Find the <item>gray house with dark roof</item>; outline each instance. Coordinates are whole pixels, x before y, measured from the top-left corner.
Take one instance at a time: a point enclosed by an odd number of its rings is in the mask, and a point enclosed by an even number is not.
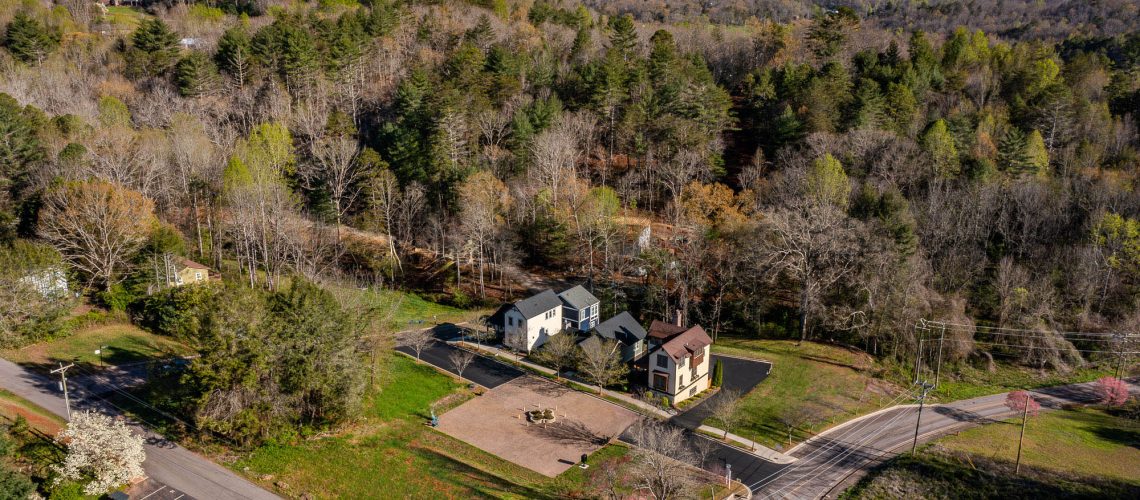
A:
[[[622,362],[630,362],[642,356],[646,351],[646,340],[647,332],[629,312],[623,312],[597,325],[594,329],[591,336],[584,340],[580,344],[590,341],[596,342],[600,339],[616,341],[620,344]]]
[[[559,333],[563,328],[562,308],[563,304],[559,296],[550,290],[545,290],[533,296],[511,304],[505,304],[490,317],[490,322],[497,332],[503,336],[505,345],[514,349],[529,352],[543,345],[551,336]]]
[[[579,285],[557,294],[563,305],[563,328],[568,331],[575,331],[586,332],[597,325],[600,312],[600,301],[583,287]]]

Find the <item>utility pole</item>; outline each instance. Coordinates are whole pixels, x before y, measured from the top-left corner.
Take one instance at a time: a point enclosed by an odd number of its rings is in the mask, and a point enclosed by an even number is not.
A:
[[[914,374],[915,372],[914,384],[918,384],[920,377],[920,365],[922,349],[922,344],[925,340],[920,338],[923,332],[929,331],[927,324],[925,319],[920,319],[915,326],[915,336],[917,343],[917,345]]]
[[[942,358],[943,344],[945,332],[945,324],[941,324],[940,335],[938,343],[938,347],[937,356],[936,366],[935,381],[934,386],[937,387],[939,383],[940,373],[942,362]]]
[[[920,398],[919,397],[920,404],[917,417],[913,443],[911,452],[913,453],[916,451],[917,443],[917,439],[919,435],[919,430],[922,412],[923,411],[925,399],[929,390],[935,386],[928,384],[925,380],[922,383],[922,392]]]
[[[60,361],[60,367],[51,371],[52,374],[59,373],[61,378],[60,386],[61,386],[64,396],[67,418],[70,423],[71,418],[70,403],[66,380],[66,371],[70,368],[74,366],[74,363],[64,366]]]
[[[1031,396],[1029,392],[1026,392],[1026,400],[1024,401],[1023,414],[1023,420],[1020,435],[1015,470],[1015,474],[1020,474],[1020,462],[1022,454],[1022,447],[1027,419],[1027,415],[1030,404]]]

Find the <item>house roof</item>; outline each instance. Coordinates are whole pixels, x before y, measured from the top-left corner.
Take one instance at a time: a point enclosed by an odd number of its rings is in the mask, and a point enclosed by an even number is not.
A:
[[[712,339],[708,335],[698,324],[671,339],[659,348],[665,351],[668,355],[676,361],[702,350],[713,343]]]
[[[505,325],[504,318],[505,313],[509,310],[514,307],[514,304],[509,303],[505,303],[498,308],[493,314],[489,316],[488,321],[493,325]]]
[[[597,325],[595,329],[598,335],[605,338],[619,341],[624,344],[629,345],[645,338],[648,333],[629,312],[625,311]]]
[[[187,268],[205,270],[209,270],[208,266],[198,263],[184,257],[178,257],[176,260],[179,268]]]
[[[583,340],[579,341],[577,345],[582,348],[585,349],[594,344],[600,343],[602,341],[600,337],[595,335],[588,335]]]
[[[527,318],[532,318],[552,309],[559,307],[562,303],[558,296],[551,290],[547,289],[533,296],[517,302],[513,305]]]
[[[575,309],[581,309],[600,302],[596,297],[580,285],[561,292],[558,296],[565,304]]]
[[[657,320],[653,320],[648,331],[648,336],[655,339],[664,340],[686,331],[686,328],[670,323]]]

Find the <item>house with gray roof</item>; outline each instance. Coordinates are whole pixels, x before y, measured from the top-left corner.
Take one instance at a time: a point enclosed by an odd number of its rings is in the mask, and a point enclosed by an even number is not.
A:
[[[647,332],[629,312],[623,312],[597,325],[593,330],[591,335],[579,343],[581,345],[587,342],[596,342],[602,339],[618,342],[621,348],[621,357],[623,362],[630,362],[640,357],[645,353]]]
[[[563,328],[568,331],[588,332],[598,324],[600,309],[600,300],[580,285],[564,291],[557,295],[563,304]]]
[[[490,323],[504,339],[504,344],[514,349],[529,352],[541,346],[552,336],[557,334],[563,330],[563,302],[552,290],[545,290],[537,294],[514,303],[504,304],[490,318]]]

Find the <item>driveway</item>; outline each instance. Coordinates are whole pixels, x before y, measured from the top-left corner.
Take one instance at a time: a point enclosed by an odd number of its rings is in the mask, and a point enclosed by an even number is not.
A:
[[[147,485],[155,487],[149,492],[164,492],[172,497],[208,499],[274,499],[278,497],[246,480],[229,470],[149,431],[136,423],[132,423],[135,432],[145,438],[144,447],[146,458],[143,464],[144,469],[149,478],[162,483],[151,482]],[[58,388],[58,381],[29,371],[14,363],[0,358],[0,387],[34,403],[59,416],[66,417],[66,412],[62,395]],[[73,411],[79,409],[92,409],[114,415],[121,414],[101,394],[102,390],[92,391],[80,381],[69,379],[68,383]]]
[[[464,371],[462,377],[491,390],[524,375],[523,371],[510,365],[504,364],[483,356],[476,356],[472,362]],[[437,340],[420,352],[420,360],[453,374],[459,375],[448,357],[459,349],[441,340]],[[415,351],[406,347],[397,347],[395,350],[415,357]]]
[[[746,394],[766,378],[772,367],[772,363],[714,354],[711,357],[713,363],[721,362],[723,367],[722,390],[734,390],[742,395]],[[696,430],[710,415],[710,409],[714,401],[722,396],[723,392],[719,392],[669,420],[675,424],[690,430]]]

